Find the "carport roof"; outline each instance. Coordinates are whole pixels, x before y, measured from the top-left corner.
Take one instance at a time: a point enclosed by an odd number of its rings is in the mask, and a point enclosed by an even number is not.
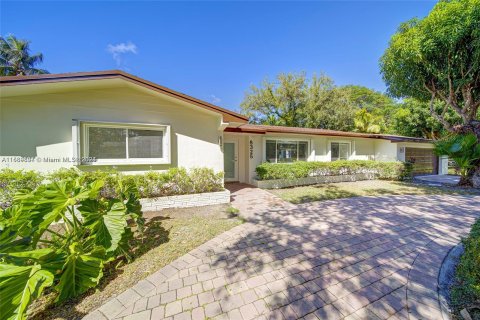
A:
[[[289,127],[283,126],[257,125],[251,124],[244,124],[236,127],[227,127],[224,132],[232,132],[256,134],[279,133],[301,134],[308,135],[331,136],[345,137],[362,138],[367,138],[388,140],[392,142],[418,142],[431,143],[433,140],[421,138],[382,134],[376,134],[340,131],[333,130],[310,128]]]

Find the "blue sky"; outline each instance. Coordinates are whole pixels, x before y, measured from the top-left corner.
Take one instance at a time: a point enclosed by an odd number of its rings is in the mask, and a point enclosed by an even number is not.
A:
[[[424,17],[436,2],[357,1],[293,2],[156,2],[152,1],[104,2],[9,2],[1,0],[0,5],[0,31],[2,35],[13,34],[20,38],[31,40],[32,51],[44,53],[44,67],[52,73],[103,70],[120,68],[135,75],[221,106],[236,110],[251,84],[259,84],[265,78],[273,79],[277,73],[306,71],[309,75],[323,72],[332,77],[337,85],[354,84],[362,85],[381,91],[385,90],[379,71],[378,60],[387,46],[389,39],[400,23],[413,17]]]

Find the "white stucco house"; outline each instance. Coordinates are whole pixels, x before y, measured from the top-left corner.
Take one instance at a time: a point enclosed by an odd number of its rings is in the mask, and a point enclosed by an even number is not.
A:
[[[432,151],[433,146],[429,140],[380,134],[368,134],[317,129],[254,125],[248,123],[248,119],[244,116],[123,72],[114,70],[110,71],[55,74],[0,78],[0,168],[24,169],[46,171],[75,166],[83,170],[95,170],[112,166],[119,170],[133,173],[148,170],[162,170],[172,167],[208,167],[225,172],[225,180],[251,183],[254,179],[256,166],[265,161],[273,162],[314,161],[333,161],[339,159],[367,159],[379,161],[401,161],[415,159],[417,172],[442,174],[445,170]]]

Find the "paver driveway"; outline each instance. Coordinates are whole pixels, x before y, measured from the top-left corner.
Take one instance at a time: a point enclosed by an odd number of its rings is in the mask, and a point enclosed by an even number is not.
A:
[[[452,246],[459,242],[459,236],[466,235],[476,216],[480,215],[480,196],[402,196],[362,197],[306,204],[295,206],[284,202],[265,191],[240,185],[232,185],[233,205],[239,208],[250,220],[215,238],[152,275],[85,317],[89,319],[129,319],[211,319],[379,319],[443,319],[437,293],[437,273],[444,257]]]

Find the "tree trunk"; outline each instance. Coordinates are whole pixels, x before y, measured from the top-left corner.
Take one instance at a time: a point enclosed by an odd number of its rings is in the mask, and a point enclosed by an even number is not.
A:
[[[471,178],[472,187],[480,189],[480,166],[478,166],[475,172]]]
[[[467,134],[472,133],[476,135],[479,142],[480,142],[480,120],[471,120],[466,124],[462,125],[458,125],[453,128],[454,129],[452,130],[458,134]]]

